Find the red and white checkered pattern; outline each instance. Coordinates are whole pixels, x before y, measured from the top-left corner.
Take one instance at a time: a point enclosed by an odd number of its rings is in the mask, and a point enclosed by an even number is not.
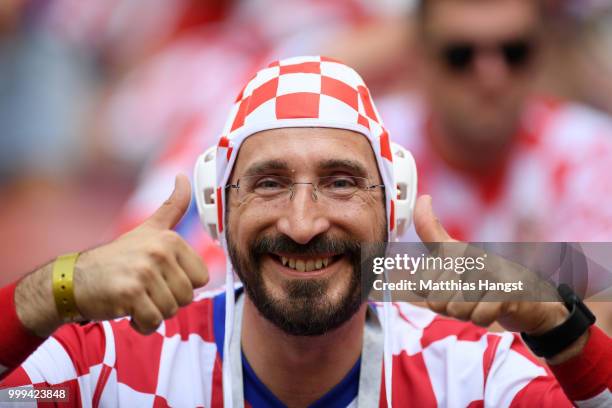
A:
[[[351,68],[335,60],[318,56],[304,56],[291,58],[274,62],[260,71],[250,80],[239,94],[231,110],[218,145],[217,162],[217,184],[219,188],[219,234],[223,233],[223,196],[220,192],[228,179],[240,146],[247,137],[262,130],[289,127],[327,127],[353,130],[366,136],[370,142],[377,158],[379,169],[385,185],[389,187],[388,191],[393,191],[395,187],[389,137],[374,106],[371,96],[361,77]],[[387,214],[389,214],[389,233],[393,234],[394,224],[391,194],[387,202]]]
[[[91,324],[83,327],[76,325],[65,326],[57,332],[0,384],[0,388],[29,385],[35,387],[62,386],[70,389],[70,401],[64,406],[103,407],[222,407],[222,362],[215,340],[214,303],[210,295],[202,295],[172,319],[166,320],[156,333],[144,337],[131,328],[127,319]],[[438,316],[428,310],[404,303],[393,303],[391,316],[393,368],[393,401],[395,406],[408,407],[504,407],[527,406],[558,407],[571,406],[556,380],[528,351],[517,336],[509,333],[495,334],[469,324]],[[579,407],[598,402],[605,404],[611,400],[610,392],[600,387],[591,392],[590,401],[575,401]],[[381,387],[381,407],[386,406],[384,388]],[[376,305],[382,318],[382,305]]]
[[[609,117],[584,106],[539,98],[531,100],[523,111],[520,131],[515,135],[512,149],[505,163],[492,170],[476,176],[456,169],[445,162],[430,142],[430,122],[427,109],[420,101],[407,95],[396,95],[378,100],[378,107],[390,133],[394,135],[394,141],[409,149],[415,158],[419,176],[419,194],[431,194],[436,214],[451,236],[462,241],[530,242],[537,241],[608,241],[612,239],[612,206],[602,204],[608,200],[612,191],[612,178],[603,176],[612,173],[612,122]],[[407,241],[419,240],[412,229],[402,240]]]
[[[208,294],[202,295],[188,308],[181,309],[177,316],[164,322],[156,332],[149,336],[142,336],[132,329],[127,319],[92,324],[82,327],[75,325],[64,326],[49,339],[17,369],[0,384],[0,388],[30,385],[36,388],[54,386],[69,388],[69,400],[66,406],[101,407],[204,407],[219,406],[220,399],[213,399],[213,387],[217,387],[216,393],[220,392],[221,365],[214,340],[212,317],[212,302]]]

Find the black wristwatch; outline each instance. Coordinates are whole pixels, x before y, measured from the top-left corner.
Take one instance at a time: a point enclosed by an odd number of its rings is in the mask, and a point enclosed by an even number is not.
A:
[[[589,327],[595,323],[596,318],[577,295],[573,291],[567,284],[561,284],[558,288],[558,292],[570,314],[566,321],[560,325],[541,335],[537,336],[530,336],[525,333],[521,333],[522,339],[537,356],[547,358],[551,358],[568,347],[587,331]]]

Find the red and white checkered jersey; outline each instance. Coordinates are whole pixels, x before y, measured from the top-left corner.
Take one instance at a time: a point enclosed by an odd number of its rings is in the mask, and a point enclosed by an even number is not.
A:
[[[61,386],[69,390],[69,402],[57,406],[114,407],[222,407],[222,347],[224,334],[225,294],[202,294],[190,305],[184,308],[173,318],[165,321],[154,334],[145,337],[133,330],[126,319],[80,326],[73,324],[64,326],[48,339],[21,365],[0,382],[0,388],[20,386],[38,387]],[[593,355],[593,350],[609,349],[609,339],[598,328],[593,328],[583,358],[553,367],[555,375],[563,385],[562,389],[550,370],[533,357],[514,333],[490,333],[473,325],[439,316],[428,310],[407,303],[394,303],[391,316],[393,361],[393,402],[396,407],[509,407],[527,406],[556,407],[571,406],[565,392],[580,406],[601,406],[612,401],[609,375],[610,367]],[[386,406],[384,385],[381,385],[380,406]],[[381,304],[374,304],[379,316],[384,319]],[[356,398],[348,406],[356,407]],[[246,406],[253,406],[247,399]]]
[[[476,176],[463,173],[447,165],[433,149],[428,138],[429,116],[421,101],[404,95],[383,98],[378,101],[378,108],[389,132],[396,142],[408,148],[415,158],[419,175],[419,193],[432,195],[434,209],[450,235],[460,240],[475,241],[599,241],[612,239],[612,206],[606,205],[612,193],[612,141],[612,123],[608,117],[583,106],[544,99],[533,99],[524,112],[521,129],[515,136],[514,144],[506,161],[487,173]],[[418,239],[413,231],[405,239],[410,241]]]

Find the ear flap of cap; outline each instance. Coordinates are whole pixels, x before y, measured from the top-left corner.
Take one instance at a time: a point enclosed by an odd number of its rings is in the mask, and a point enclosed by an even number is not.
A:
[[[218,239],[218,225],[216,195],[216,164],[215,159],[217,146],[212,146],[199,156],[196,162],[194,170],[194,190],[197,207],[201,223],[206,229],[213,239]]]
[[[412,221],[412,217],[416,200],[417,190],[417,171],[415,161],[411,153],[403,147],[395,143],[391,143],[391,147],[393,158],[394,175],[396,183],[397,195],[395,199],[396,236],[401,237],[411,225]]]

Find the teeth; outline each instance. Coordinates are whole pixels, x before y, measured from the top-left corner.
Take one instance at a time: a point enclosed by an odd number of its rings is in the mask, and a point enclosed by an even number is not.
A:
[[[301,272],[308,272],[320,269],[324,267],[327,267],[330,262],[330,258],[320,258],[306,259],[308,260],[290,258],[282,256],[280,258],[283,266],[287,266],[293,269],[297,270]]]

